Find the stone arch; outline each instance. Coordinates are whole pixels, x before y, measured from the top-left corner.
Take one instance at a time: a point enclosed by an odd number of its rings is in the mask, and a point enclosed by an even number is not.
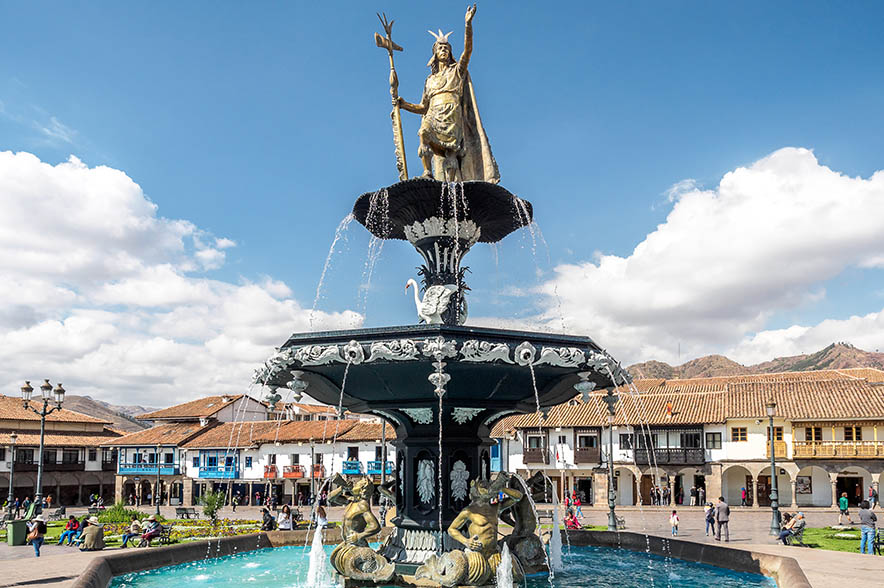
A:
[[[868,489],[873,480],[873,475],[869,470],[861,465],[844,465],[839,467],[837,473],[829,475],[833,484],[833,491],[840,497],[845,490],[848,494],[848,500],[851,505],[857,505],[868,496]]]
[[[690,492],[692,487],[704,486],[705,482],[697,479],[698,476],[703,476],[705,480],[706,473],[701,467],[684,466],[672,475],[676,478],[675,488],[678,492],[679,501],[676,503],[687,506],[691,504],[691,496]]]
[[[793,505],[792,487],[793,477],[788,469],[777,463],[776,469],[777,473],[776,480],[777,478],[778,501],[779,505],[784,507]],[[768,465],[759,471],[755,478],[757,493],[758,506],[766,507],[770,507],[771,477],[771,467]]]
[[[826,468],[816,465],[806,465],[797,472],[795,478],[795,490],[794,495],[796,507],[809,506],[832,507],[832,493],[830,476]]]
[[[742,465],[730,465],[722,471],[721,478],[722,496],[729,505],[741,505],[741,490],[745,488],[747,495],[747,505],[751,505],[753,497],[753,485],[756,475],[751,472],[748,468]],[[717,497],[711,497],[714,503]]]

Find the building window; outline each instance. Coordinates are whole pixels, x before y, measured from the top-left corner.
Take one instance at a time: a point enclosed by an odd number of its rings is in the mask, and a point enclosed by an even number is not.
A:
[[[722,449],[722,434],[719,432],[707,432],[705,436],[706,445],[707,449]]]
[[[97,449],[89,449],[88,452],[88,460],[93,462],[97,460]]]
[[[594,448],[598,447],[598,437],[595,435],[591,435],[581,434],[577,436],[577,444],[578,448],[582,449],[589,448]]]
[[[174,454],[170,452],[164,454],[164,459],[163,463],[167,465],[171,465],[174,464]]]
[[[347,459],[351,461],[356,461],[359,459],[358,452],[358,447],[352,447],[352,446],[347,448]]]
[[[565,435],[559,435],[558,438],[558,444],[561,445],[566,445],[567,443],[567,439]]]
[[[277,458],[276,454],[268,454],[268,464],[271,465],[276,465],[277,461],[276,456]]]
[[[543,437],[539,435],[529,435],[527,438],[528,445],[528,449],[543,449]]]
[[[6,449],[4,448],[0,448],[0,461],[5,461],[6,457]]]
[[[748,440],[747,431],[747,427],[732,427],[731,430],[731,442],[745,442]]]
[[[822,427],[816,426],[810,427],[805,427],[805,441],[822,442]]]
[[[79,462],[79,449],[62,449],[62,463],[67,464],[74,464]]]
[[[783,441],[783,426],[774,426],[774,441]],[[770,437],[770,427],[767,427],[766,432],[766,437],[769,441]]]
[[[844,428],[844,441],[862,441],[862,426],[848,426]]]
[[[211,456],[207,456],[206,463],[208,468],[209,467],[217,467],[218,463],[218,457],[215,455],[209,455]]]
[[[57,463],[57,453],[55,449],[45,449],[43,455],[43,464],[53,464]]]
[[[19,463],[34,464],[34,449],[22,448],[18,448],[15,453],[15,462]]]
[[[195,456],[194,458],[193,456],[192,463],[194,468],[198,468],[200,464],[200,458]]]
[[[245,456],[245,467],[247,468],[251,468],[252,466],[252,458],[251,456],[247,456],[246,458]]]
[[[376,447],[375,448],[375,461],[382,461],[383,457],[383,447],[379,446],[378,446]]]
[[[629,433],[621,433],[619,436],[619,445],[621,450],[629,450],[633,448],[633,434]]]
[[[291,457],[291,463],[294,465],[300,464],[299,463],[300,454],[292,454]]]
[[[680,439],[681,447],[686,448],[701,448],[701,432],[682,432],[680,435]]]

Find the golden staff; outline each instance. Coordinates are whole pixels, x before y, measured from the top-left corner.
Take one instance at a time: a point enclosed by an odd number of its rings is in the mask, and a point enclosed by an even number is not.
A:
[[[392,119],[396,161],[400,181],[408,179],[408,175],[401,120],[398,91],[398,77],[395,70],[394,64],[393,51],[403,51],[402,47],[393,42],[391,38],[391,32],[394,21],[387,21],[385,14],[377,14],[386,33],[386,38],[382,37],[377,33],[373,34],[377,46],[384,48],[388,51],[390,66],[390,91],[393,104]]]

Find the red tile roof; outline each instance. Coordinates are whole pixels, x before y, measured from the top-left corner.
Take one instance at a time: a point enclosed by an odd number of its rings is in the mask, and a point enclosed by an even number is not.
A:
[[[159,425],[148,429],[131,433],[110,441],[101,444],[107,446],[131,446],[174,445],[179,446],[216,425],[210,425],[202,427],[197,423],[169,423]]]
[[[253,447],[258,444],[259,439],[273,434],[284,421],[274,421],[260,421],[233,423],[223,423],[211,428],[182,444],[183,448],[220,448],[229,449]]]
[[[374,441],[382,439],[382,423],[363,422],[357,421],[356,425],[351,428],[343,434],[339,434],[338,440],[343,441]],[[395,429],[389,424],[385,424],[386,430],[386,438],[388,441],[396,439]]]
[[[106,428],[103,432],[57,432],[47,431],[44,438],[44,445],[48,447],[95,447],[112,440],[118,438],[119,434]],[[5,445],[10,433],[15,432],[17,436],[16,447],[38,447],[40,440],[39,431],[16,431],[10,430],[0,430],[0,437]]]
[[[6,396],[0,395],[0,420],[17,420],[40,421],[40,416],[24,408],[20,397]],[[46,420],[50,422],[93,423],[111,424],[103,419],[98,419],[87,415],[62,408],[61,410],[57,410],[47,416]],[[35,408],[42,408],[42,400],[36,401],[32,399],[30,405]],[[49,406],[55,406],[54,401]]]
[[[278,442],[282,443],[314,440],[314,442],[331,441],[335,436],[340,437],[360,422],[355,420],[325,420],[323,421],[281,421],[279,427],[266,432],[257,439],[263,442]]]
[[[245,396],[241,394],[239,395],[223,395],[206,397],[145,414],[138,415],[134,418],[141,420],[155,420],[189,418],[205,418],[215,414],[226,406]]]

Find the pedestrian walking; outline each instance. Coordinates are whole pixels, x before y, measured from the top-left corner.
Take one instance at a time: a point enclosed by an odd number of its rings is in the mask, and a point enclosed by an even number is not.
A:
[[[237,492],[232,499],[232,512],[236,513],[236,509],[240,501],[240,497],[239,492]]]
[[[870,486],[870,499],[869,497],[870,508],[873,509],[878,505],[879,500],[878,489],[874,486]]]
[[[670,518],[671,532],[672,536],[677,536],[678,532],[679,518],[676,510],[672,510]]]
[[[14,518],[19,520],[20,516],[21,506],[21,502],[19,498],[15,498],[14,503]]]
[[[846,516],[848,521],[848,524],[852,524],[848,508],[849,504],[848,503],[847,492],[842,492],[841,496],[838,501],[839,511],[839,525],[843,525],[843,517]]]
[[[692,486],[690,490],[690,504],[691,506],[695,506],[697,505],[698,491],[696,487],[697,486]]]
[[[741,487],[741,506],[747,506],[747,492],[745,487]]]
[[[872,512],[868,501],[862,501],[858,515],[861,528],[861,541],[860,550],[861,554],[867,553],[871,555],[873,554],[877,518],[876,514]]]
[[[705,500],[705,491],[704,487],[700,486],[697,491],[698,493],[698,504],[702,505],[706,503]]]
[[[27,540],[33,545],[35,553],[35,557],[40,557],[40,549],[44,542],[45,535],[47,531],[46,520],[42,514],[34,517],[28,525],[28,531]]]
[[[715,521],[714,517],[715,513],[715,509],[711,503],[707,503],[704,507],[705,515],[705,535],[709,536],[711,532],[714,536],[715,530]]]
[[[714,516],[716,524],[715,535],[715,540],[720,541],[721,539],[722,532],[724,532],[725,542],[729,542],[729,515],[730,513],[729,506],[725,501],[723,497],[719,497],[719,501],[715,508],[715,512]]]
[[[583,518],[584,516],[581,509],[582,502],[579,496],[575,495],[573,499],[573,504],[575,508],[576,512],[576,517]]]

